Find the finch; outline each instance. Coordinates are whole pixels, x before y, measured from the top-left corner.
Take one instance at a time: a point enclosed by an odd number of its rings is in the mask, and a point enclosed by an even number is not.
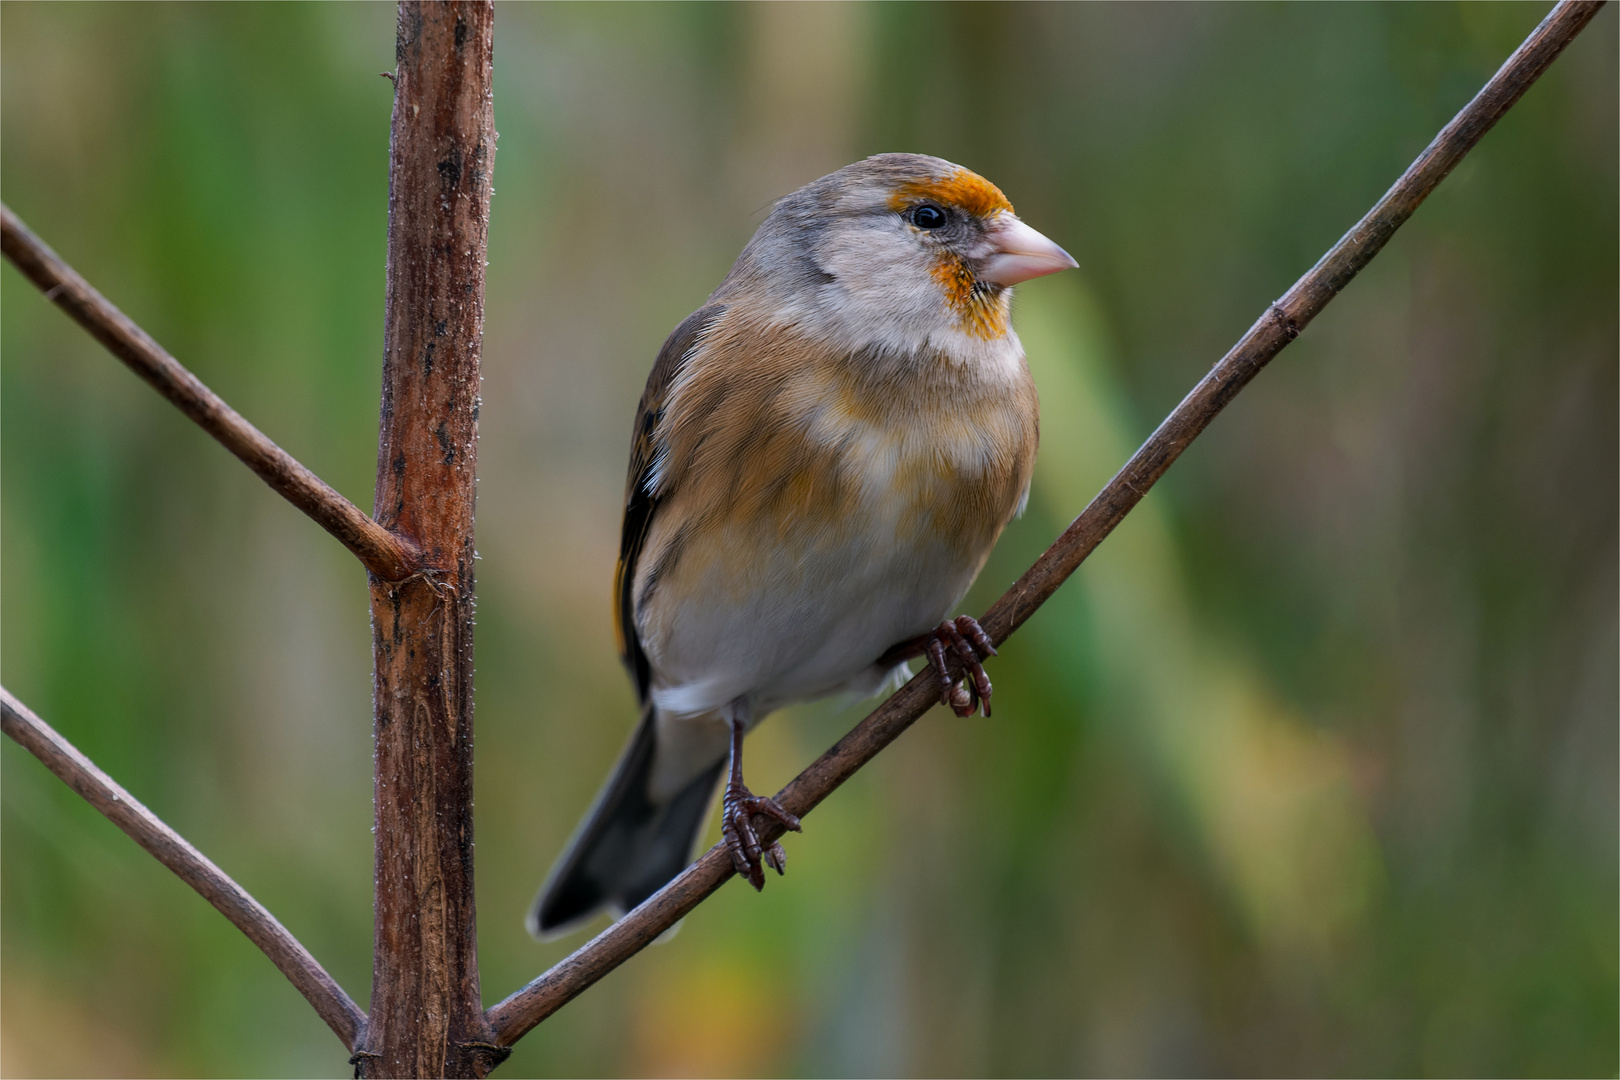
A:
[[[1020,220],[998,187],[965,168],[928,155],[882,154],[847,166],[779,200],[706,304],[675,327],[653,365],[634,423],[613,607],[618,643],[641,703],[641,718],[599,796],[554,866],[528,917],[533,935],[555,937],[607,907],[622,916],[687,866],[722,778],[722,835],[738,873],[762,889],[766,864],[781,873],[786,859],[780,844],[761,845],[750,818],[757,813],[797,831],[798,818],[745,787],[741,760],[744,733],[779,706],[835,694],[869,695],[908,673],[907,659],[926,656],[945,700],[959,715],[990,711],[991,686],[980,661],[995,652],[987,635],[967,616],[950,619],[1005,527],[1027,500],[1038,438],[1038,398],[1009,316],[1012,285],[1077,265],[1065,251]],[[950,674],[952,656],[968,674],[959,686]]]

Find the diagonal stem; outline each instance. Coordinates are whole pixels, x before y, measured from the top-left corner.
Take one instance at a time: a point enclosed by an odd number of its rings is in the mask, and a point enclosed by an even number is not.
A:
[[[96,339],[242,461],[266,483],[344,544],[372,573],[385,582],[401,582],[422,570],[420,557],[411,543],[383,528],[237,413],[33,234],[9,208],[0,203],[0,249],[15,266]]]
[[[5,689],[0,686],[0,728],[157,859],[199,893],[260,948],[303,995],[351,1051],[366,1027],[367,1017],[295,937],[241,887]]]
[[[1206,375],[1057,540],[980,621],[998,645],[1027,620],[1133,508],[1193,440],[1234,397],[1274,357],[1364,268],[1424,199],[1547,68],[1601,8],[1603,0],[1562,0],[1478,93],[1439,134],[1372,209],[1278,301],[1270,306],[1236,345]],[[735,872],[724,845],[717,845],[663,889],[531,983],[487,1011],[498,1042],[508,1046],[648,944],[717,890]],[[790,813],[803,817],[940,700],[935,674],[924,669],[783,789],[776,799]],[[769,844],[784,832],[779,824],[759,816],[756,827],[761,843]]]

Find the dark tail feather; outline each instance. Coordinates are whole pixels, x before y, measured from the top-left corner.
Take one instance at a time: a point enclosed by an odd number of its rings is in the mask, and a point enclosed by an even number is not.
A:
[[[526,920],[529,932],[538,938],[551,938],[567,931],[605,907],[627,913],[688,866],[725,763],[722,759],[666,803],[655,805],[648,799],[648,784],[656,751],[656,733],[650,704],[591,810],[553,868]]]

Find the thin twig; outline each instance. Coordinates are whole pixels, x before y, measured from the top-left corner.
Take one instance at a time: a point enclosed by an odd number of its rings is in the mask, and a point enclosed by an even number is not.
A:
[[[18,269],[97,340],[255,472],[263,481],[348,547],[370,571],[383,581],[398,582],[422,568],[414,547],[382,527],[238,414],[33,234],[9,208],[0,203],[0,250]]]
[[[1450,122],[1373,209],[1276,303],[1268,307],[1255,324],[1187,396],[1063,534],[980,621],[998,645],[1027,620],[1134,507],[1188,445],[1233,398],[1280,351],[1363,269],[1420,203],[1544,71],[1603,5],[1600,0],[1565,0],[1552,11],[1468,105]],[[652,941],[721,886],[734,872],[729,854],[718,844],[658,893],[534,981],[488,1010],[499,1043],[509,1045]],[[803,817],[939,700],[936,678],[926,670],[904,686],[782,790],[777,799],[789,812]],[[781,835],[781,825],[756,817],[763,843]]]
[[[0,686],[0,727],[87,801],[214,906],[268,956],[338,1036],[346,1048],[352,1049],[364,1030],[368,1018],[313,957],[261,904],[5,689]]]

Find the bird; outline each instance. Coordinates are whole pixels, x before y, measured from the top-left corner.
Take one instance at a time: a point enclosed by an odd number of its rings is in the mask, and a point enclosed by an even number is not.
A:
[[[1006,525],[1027,503],[1038,438],[1038,399],[1010,314],[1012,285],[1078,265],[1066,251],[1020,219],[1000,189],[977,173],[936,156],[887,152],[848,165],[778,200],[707,302],[674,328],[656,357],[635,417],[612,605],[618,646],[640,701],[640,719],[601,791],[550,872],[527,918],[528,930],[543,940],[571,931],[605,908],[622,917],[688,865],[723,778],[721,834],[737,873],[762,890],[765,867],[784,872],[785,850],[759,840],[755,814],[798,832],[799,819],[743,783],[742,738],[759,720],[784,705],[833,695],[868,696],[909,676],[909,659],[926,658],[945,702],[959,715],[991,714],[992,686],[982,666],[994,645],[972,616],[952,616]]]

